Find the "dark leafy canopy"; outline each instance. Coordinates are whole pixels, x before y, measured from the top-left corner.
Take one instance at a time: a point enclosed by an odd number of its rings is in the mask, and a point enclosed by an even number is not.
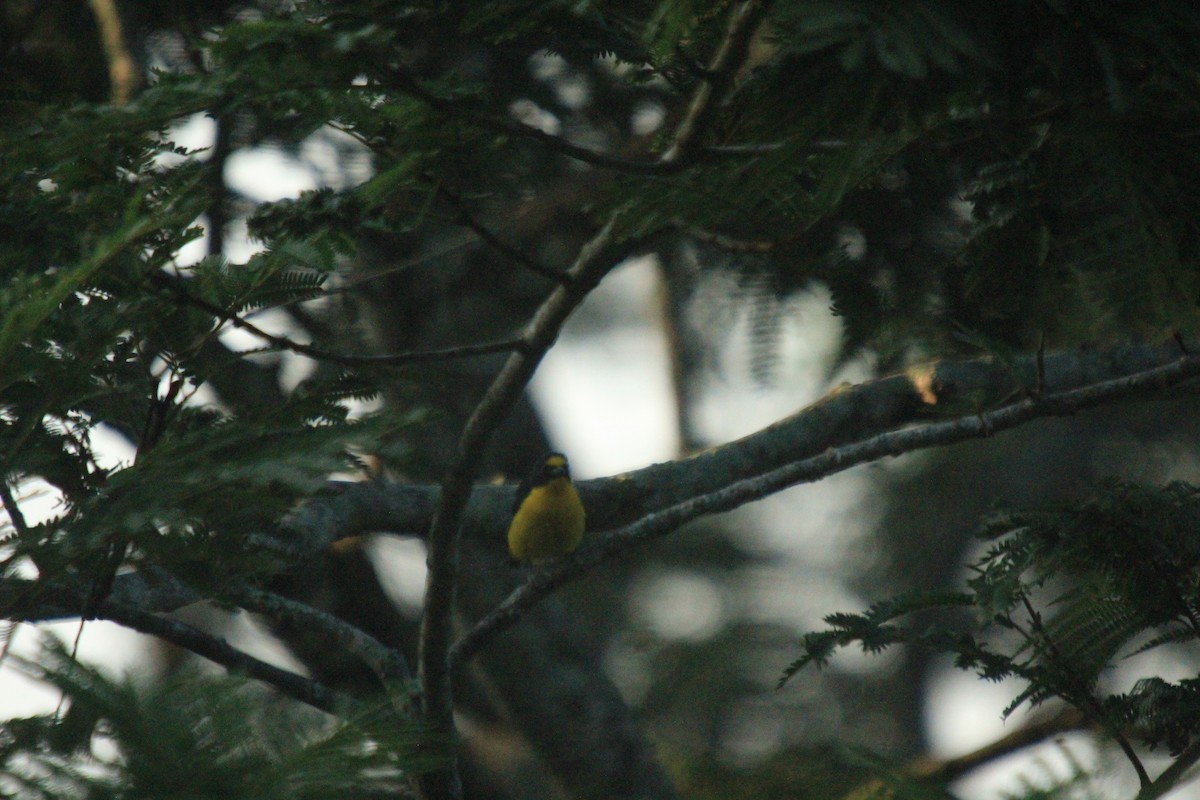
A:
[[[1110,732],[1134,732],[1152,748],[1163,744],[1176,757],[1200,735],[1197,679],[1169,682],[1153,676],[1139,681],[1129,693],[1104,694],[1102,675],[1124,658],[1157,648],[1200,641],[1200,489],[1177,482],[1157,489],[1113,481],[1097,487],[1096,496],[1080,505],[1039,513],[998,512],[979,532],[991,545],[972,567],[965,593],[915,596],[877,604],[864,613],[827,616],[828,630],[805,635],[803,656],[787,668],[781,683],[809,664],[825,665],[836,649],[856,643],[870,653],[901,642],[930,647],[953,654],[956,666],[991,681],[1016,676],[1027,685],[1008,706],[1007,714],[1026,702],[1037,704],[1055,698],[1068,701]],[[949,608],[972,610],[975,620],[952,627],[899,624],[916,613]]]
[[[565,196],[586,227],[621,209],[619,235],[668,255],[680,242],[703,248],[703,263],[742,268],[775,295],[824,286],[845,323],[844,353],[872,347],[885,367],[914,352],[946,354],[964,345],[997,349],[1195,328],[1198,293],[1200,10],[1181,2],[771,2],[732,91],[672,162],[661,160],[724,32],[731,3],[461,3],[330,2],[119,4],[136,57],[154,73],[129,104],[115,106],[100,35],[59,4],[0,4],[0,481],[12,524],[2,565],[7,578],[33,563],[44,581],[103,589],[104,573],[126,563],[172,567],[208,596],[222,583],[264,577],[248,541],[342,467],[356,466],[356,446],[396,435],[413,410],[353,419],[347,401],[375,398],[380,373],[323,364],[290,392],[254,366],[281,357],[278,339],[249,354],[232,350],[218,332],[237,316],[281,308],[309,332],[323,332],[306,302],[338,296],[341,264],[382,241],[412,245],[537,195]],[[1102,535],[1130,522],[1136,490],[1117,489],[1088,535],[1063,536],[1064,519],[1026,521],[998,541],[967,593],[932,600],[982,608],[1025,643],[1009,654],[972,639],[927,638],[993,678],[1014,673],[1030,680],[1029,699],[1087,700],[1105,664],[1140,632],[1155,631],[1151,645],[1192,636],[1196,613],[1187,541]],[[372,177],[269,204],[234,195],[222,183],[229,150],[259,144],[294,150],[320,135],[369,153]],[[1150,681],[1103,706],[1110,725],[1144,724],[1148,739],[1177,750],[1195,734],[1187,721],[1193,686]],[[838,644],[859,640],[873,649],[914,637],[895,621],[933,601],[909,598],[832,620],[833,632],[806,639],[809,660],[822,661]],[[570,100],[549,81],[511,80],[547,52],[592,77],[590,100]],[[50,520],[27,525],[11,497],[40,479],[62,500]],[[264,250],[238,264],[222,256],[222,224],[242,216]],[[180,125],[201,115],[218,122],[220,141],[209,151],[192,154],[171,140]],[[521,270],[510,250],[444,292],[499,286]],[[1021,615],[1059,574],[1072,579],[1053,618]],[[102,465],[93,441],[111,431],[136,447],[136,461]],[[178,254],[202,236],[207,223],[210,257],[182,265]],[[525,126],[513,112],[536,109],[550,134]],[[1147,557],[1153,568],[1116,571],[1120,558]],[[562,183],[580,174],[587,188],[562,191]],[[63,690],[83,700],[91,690],[76,682]],[[334,346],[354,340],[323,331]]]

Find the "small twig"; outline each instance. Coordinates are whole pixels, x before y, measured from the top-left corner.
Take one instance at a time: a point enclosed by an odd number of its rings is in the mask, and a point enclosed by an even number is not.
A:
[[[751,156],[772,154],[780,151],[785,147],[794,147],[794,144],[787,142],[769,142],[765,143],[755,143],[712,145],[702,148],[703,154],[716,157],[725,156]],[[805,149],[809,152],[829,152],[845,150],[850,146],[850,142],[843,140],[817,140],[806,144]]]
[[[187,381],[177,374],[169,379],[166,393],[162,397],[158,397],[157,386],[160,380],[160,375],[151,373],[151,394],[146,415],[137,446],[137,455],[144,455],[155,447],[165,432],[172,417],[172,411],[176,409],[175,401]]]
[[[1200,738],[1190,744],[1156,779],[1147,786],[1142,787],[1134,800],[1153,800],[1164,795],[1180,784],[1188,770],[1200,760]]]
[[[155,615],[130,606],[107,601],[98,608],[98,617],[156,637],[223,666],[232,673],[240,674],[268,683],[286,695],[329,714],[343,716],[357,705],[356,701],[331,689],[316,681],[269,664],[233,647],[226,641],[180,621]]]
[[[1193,638],[1200,638],[1200,617],[1197,616],[1196,612],[1188,603],[1184,594],[1177,583],[1173,588],[1176,602],[1180,604],[1184,610],[1182,615],[1185,623],[1192,631]]]
[[[318,360],[341,364],[347,366],[396,366],[420,362],[454,359],[521,350],[523,344],[522,340],[516,339],[422,351],[414,351],[397,354],[371,355],[357,355],[337,353],[310,346],[263,330],[242,317],[187,291],[181,284],[181,280],[162,273],[156,273],[150,276],[152,281],[170,291],[181,301],[213,315],[218,318],[267,342],[274,347],[291,351]]]
[[[476,219],[467,209],[460,196],[444,188],[439,188],[439,192],[456,207],[458,221],[473,232],[487,245],[505,257],[531,272],[553,280],[561,284],[567,281],[566,273],[543,264],[522,250],[506,242]]]
[[[154,449],[167,429],[174,412],[178,410],[176,399],[187,381],[178,374],[169,379],[167,391],[161,398],[157,395],[161,376],[150,371],[150,395],[146,415],[138,441],[135,459],[141,459]],[[116,575],[127,557],[133,542],[129,531],[119,531],[110,537],[81,612],[82,620],[93,619],[95,609],[111,593]]]
[[[1040,333],[1036,357],[1037,377],[1036,392],[1039,396],[1043,391],[1045,386],[1045,330]]]
[[[560,283],[565,283],[567,279],[566,275],[560,271],[544,265],[520,249],[505,242],[471,216],[467,211],[460,209],[458,220],[472,231],[489,246],[500,253],[505,257],[532,272]]]
[[[13,621],[8,621],[3,626],[3,632],[0,636],[4,644],[0,648],[0,668],[4,665],[12,651],[12,646],[20,627],[21,622]]]
[[[1021,591],[1020,597],[1030,621],[1030,631],[1022,633],[1033,646],[1035,651],[1054,663],[1072,685],[1068,689],[1074,698],[1060,692],[1056,693],[1086,714],[1114,740],[1135,769],[1141,789],[1145,789],[1152,781],[1128,739],[1121,730],[1112,724],[1089,687],[1083,684],[1072,670],[1056,645],[1045,629],[1041,615],[1033,606],[1027,594]]]
[[[778,239],[740,239],[717,232],[711,231],[686,224],[681,220],[677,220],[674,225],[696,240],[730,253],[765,253],[770,252],[780,246],[797,240],[799,236],[791,236]]]
[[[1190,352],[1186,344],[1182,335],[1179,331],[1174,331],[1172,335],[1173,340],[1183,355],[1190,355]]]
[[[14,529],[22,540],[27,540],[30,529],[15,497],[6,481],[0,479],[0,499]]]
[[[851,467],[890,455],[894,456],[988,436],[1011,429],[1039,417],[1070,414],[1141,390],[1162,389],[1200,375],[1200,357],[1186,356],[1159,367],[1057,393],[1023,399],[988,412],[886,432],[861,441],[827,449],[818,455],[806,458],[654,512],[633,523],[613,531],[603,539],[547,571],[539,571],[474,626],[452,647],[451,656],[457,663],[464,663],[495,635],[513,625],[531,608],[560,586],[634,546],[666,534],[703,515],[727,511],[796,484],[811,482]]]
[[[1025,725],[984,746],[964,755],[941,761],[922,760],[908,766],[908,772],[916,777],[946,783],[954,780],[978,768],[1018,751],[1038,744],[1052,737],[1086,728],[1087,719],[1079,710],[1071,706],[1067,706],[1051,718]]]
[[[391,88],[420,100],[445,115],[465,120],[489,129],[531,140],[572,159],[598,167],[618,172],[643,175],[670,175],[682,171],[687,165],[680,162],[670,163],[655,159],[630,159],[577,145],[562,137],[547,133],[540,129],[509,118],[486,113],[456,101],[444,98],[422,87],[416,79],[408,76],[399,76],[392,81]]]

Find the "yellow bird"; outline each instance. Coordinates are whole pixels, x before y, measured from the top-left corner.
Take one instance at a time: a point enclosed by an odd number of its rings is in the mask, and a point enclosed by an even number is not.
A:
[[[512,520],[507,535],[509,553],[514,560],[521,562],[535,562],[568,554],[579,546],[585,530],[585,511],[577,491],[571,481],[568,462],[564,454],[553,452],[546,455],[532,473],[519,487]]]

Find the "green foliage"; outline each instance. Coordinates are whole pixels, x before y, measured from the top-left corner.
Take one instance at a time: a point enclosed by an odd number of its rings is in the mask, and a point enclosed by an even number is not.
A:
[[[893,622],[915,612],[968,605],[973,598],[965,594],[927,594],[923,593],[877,603],[862,614],[836,613],[824,618],[830,629],[806,634],[801,642],[805,654],[786,668],[779,682],[779,687],[802,669],[811,664],[821,667],[826,666],[836,650],[856,642],[860,644],[865,653],[878,653],[895,643],[911,641],[914,634],[897,626]]]
[[[216,677],[190,668],[153,682],[111,678],[74,660],[59,643],[48,642],[37,662],[21,661],[21,669],[62,693],[62,709],[55,714],[7,721],[0,726],[0,785],[6,796],[61,800],[73,798],[255,798],[352,798],[406,795],[406,777],[437,762],[417,751],[418,729],[384,710],[335,722],[310,710],[284,706],[254,685],[233,677]]]
[[[956,329],[1023,348],[1112,337],[1128,331],[1194,330],[1198,321],[1195,212],[1197,153],[1186,141],[1200,113],[1192,86],[1200,61],[1180,37],[1200,32],[1196,10],[1165,1],[1115,11],[1105,3],[1043,9],[1036,4],[912,3],[897,7],[855,2],[782,4],[771,17],[775,57],[740,91],[719,145],[770,141],[777,149],[751,152],[737,162],[739,183],[723,183],[724,159],[707,164],[705,194],[695,193],[691,209],[670,211],[711,231],[771,245],[768,259],[782,291],[823,283],[845,323],[847,355],[869,346],[893,366],[914,348],[943,352],[957,348]],[[852,152],[863,143],[880,148],[881,161],[858,174],[828,152],[840,147]],[[849,179],[838,191],[813,194],[811,205],[747,203],[758,197],[798,197],[836,174]],[[852,258],[843,251],[847,231],[859,242]]]
[[[355,455],[412,418],[403,414],[364,420],[351,418],[348,405],[377,395],[377,375],[320,371],[287,394],[279,392],[241,403],[236,411],[205,396],[226,394],[232,369],[253,370],[256,353],[234,353],[218,339],[221,325],[257,310],[285,307],[325,295],[328,275],[351,249],[344,228],[287,224],[282,211],[261,226],[266,248],[239,265],[215,256],[186,267],[176,264],[177,251],[200,234],[193,221],[209,206],[210,174],[170,139],[171,126],[199,110],[262,102],[261,114],[279,116],[269,135],[301,135],[325,123],[335,106],[361,108],[343,92],[274,92],[308,62],[294,61],[269,86],[178,75],[165,76],[125,109],[87,105],[42,108],[4,121],[12,143],[0,165],[0,264],[0,481],[13,488],[44,481],[59,493],[63,505],[52,519],[14,529],[4,561],[6,570],[18,569],[27,556],[54,578],[75,575],[117,540],[129,540],[131,560],[188,567],[184,573],[201,582],[210,574],[232,579],[253,565],[239,564],[228,544],[271,526],[296,503],[322,489],[331,473],[358,467]],[[266,80],[265,58],[299,35],[328,44],[337,33],[297,17],[237,26],[213,45],[213,58],[232,60]],[[137,450],[133,462],[101,467],[92,442],[100,429],[118,434]],[[345,79],[349,56],[331,57],[321,64]]]
[[[826,618],[827,630],[805,634],[802,656],[785,670],[781,684],[808,664],[825,665],[836,649],[856,643],[869,653],[899,643],[930,647],[954,655],[957,668],[973,671],[986,681],[1017,677],[1027,684],[1005,710],[1006,715],[1024,703],[1039,704],[1055,697],[1073,705],[1110,732],[1134,731],[1152,748],[1163,743],[1176,756],[1200,734],[1196,678],[1173,683],[1154,677],[1141,680],[1126,694],[1104,694],[1102,676],[1127,656],[1176,643],[1200,640],[1200,488],[1178,482],[1155,488],[1115,481],[1102,483],[1087,501],[1050,512],[999,512],[981,528],[981,537],[992,544],[972,565],[966,594],[913,596],[876,604],[863,614],[834,614]],[[945,621],[924,627],[896,624],[905,617],[953,607],[973,608],[977,626]]]
[[[227,331],[284,317],[289,334],[329,352],[361,353],[378,343],[353,314],[321,316],[355,288],[342,269],[350,258],[382,255],[365,293],[398,276],[396,329],[425,332],[431,321],[505,311],[544,296],[547,286],[475,241],[474,219],[511,247],[557,265],[615,209],[623,209],[621,237],[664,254],[697,239],[712,246],[701,267],[740,269],[752,313],[756,374],[768,376],[780,296],[820,286],[844,323],[843,357],[870,350],[880,367],[975,346],[1000,353],[1119,336],[1195,330],[1200,289],[1200,151],[1195,146],[1200,11],[1178,2],[772,2],[736,76],[705,73],[736,4],[677,0],[449,3],[318,0],[293,4],[204,2],[168,11],[122,3],[130,43],[155,71],[125,107],[97,102],[97,67],[79,81],[16,78],[33,43],[5,30],[0,61],[0,173],[0,484],[8,497],[48,484],[59,503],[50,519],[27,525],[6,498],[4,576],[35,566],[43,579],[80,587],[96,581],[95,566],[167,567],[204,593],[225,581],[270,578],[246,542],[390,440],[402,459],[417,416],[407,408],[362,418],[350,409],[377,399],[391,374],[321,358],[301,383],[279,381],[289,343],[277,335],[238,351]],[[1192,641],[1200,632],[1194,490],[1110,484],[1080,508],[996,516],[966,591],[907,596],[827,620],[783,678],[854,643],[873,653],[901,642],[937,648],[987,680],[1016,676],[1028,683],[1013,705],[1063,697],[1105,724],[1178,752],[1196,738],[1195,684],[1147,678],[1126,695],[1104,695],[1105,671],[1126,654]],[[119,717],[132,692],[50,655],[50,674],[73,700],[64,718],[29,724],[31,748],[50,747],[42,780],[90,781],[71,761],[106,719],[132,755],[160,719]],[[261,146],[296,154],[322,136],[351,145],[371,174],[267,204],[235,195],[223,181],[230,153]],[[733,90],[705,114],[682,163],[657,166],[699,86],[712,77],[733,79]],[[218,248],[192,264],[178,259],[214,220],[244,220],[262,251],[239,262]],[[275,775],[274,754],[231,746],[197,776],[247,792],[252,763]],[[218,717],[231,742],[249,733],[212,697],[170,741],[181,748]],[[204,116],[220,131],[211,150],[192,153],[171,139],[181,127]],[[587,88],[581,101],[532,69],[549,61]],[[134,454],[117,465],[103,459],[94,442],[108,432],[126,440]],[[665,123],[652,133],[631,130],[635,110],[661,109]],[[570,145],[606,154],[618,167],[601,169],[564,154]],[[557,142],[519,125],[514,110],[527,105]],[[111,764],[102,782],[143,767]],[[982,629],[961,622],[964,608],[978,612]],[[93,68],[99,51],[93,36],[84,50]]]
[[[781,40],[787,42],[791,51],[799,55],[819,52],[828,49],[835,51],[838,62],[846,71],[863,69],[871,58],[884,69],[905,77],[918,80],[926,78],[933,69],[955,74],[961,71],[963,62],[988,63],[993,60],[962,19],[956,18],[943,4],[934,2],[917,2],[896,6],[888,6],[867,2],[818,2],[797,5],[783,9],[778,25]]]

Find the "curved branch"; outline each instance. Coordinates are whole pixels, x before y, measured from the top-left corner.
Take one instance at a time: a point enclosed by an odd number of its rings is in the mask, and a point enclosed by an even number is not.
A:
[[[153,570],[155,581],[147,581],[143,573],[125,573],[116,577],[110,598],[100,604],[97,616],[165,640],[229,668],[273,684],[295,698],[333,714],[335,709],[321,705],[332,698],[331,690],[311,689],[293,680],[286,671],[263,670],[247,655],[227,645],[224,641],[178,621],[155,615],[206,600],[165,570]],[[324,611],[275,594],[247,587],[234,587],[220,598],[245,609],[276,618],[285,618],[322,631],[332,640],[357,656],[385,682],[410,681],[412,676],[402,654],[383,644],[366,632]],[[40,622],[79,618],[80,594],[67,586],[26,579],[8,579],[0,583],[0,606],[6,619],[28,622]]]

